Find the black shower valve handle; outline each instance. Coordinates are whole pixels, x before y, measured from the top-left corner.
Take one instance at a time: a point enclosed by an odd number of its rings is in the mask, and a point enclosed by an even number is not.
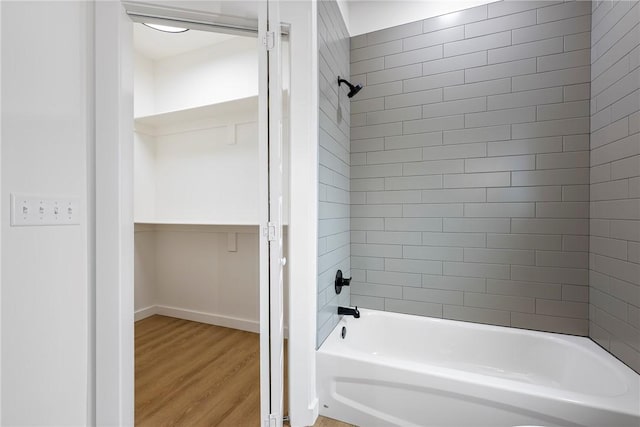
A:
[[[335,281],[335,290],[336,294],[340,294],[343,286],[350,286],[350,281],[351,283],[352,278],[343,278],[342,270],[338,270],[336,274]]]

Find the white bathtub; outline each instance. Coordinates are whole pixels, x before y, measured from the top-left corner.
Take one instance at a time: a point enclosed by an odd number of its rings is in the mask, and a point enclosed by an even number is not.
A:
[[[587,338],[360,309],[361,319],[345,316],[317,352],[317,362],[320,414],[364,427],[383,426],[516,426],[522,425],[640,427],[640,376]],[[341,338],[342,327],[347,327],[346,339]]]

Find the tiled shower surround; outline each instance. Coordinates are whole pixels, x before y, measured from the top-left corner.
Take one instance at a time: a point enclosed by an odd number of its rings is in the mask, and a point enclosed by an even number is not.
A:
[[[349,35],[336,1],[318,1],[319,125],[319,195],[318,260],[318,289],[317,346],[321,344],[338,322],[337,306],[349,306],[349,288],[344,288],[340,295],[336,295],[334,288],[334,280],[337,269],[341,269],[347,278],[351,274],[350,259],[350,203],[349,198],[350,184],[349,135],[350,103],[344,86],[338,88],[337,77],[349,77]]]
[[[600,2],[593,4],[592,26],[591,73],[592,78],[591,93],[591,160],[590,297],[589,334],[597,342],[640,373],[640,72],[640,4],[636,2]]]
[[[351,102],[351,258],[352,268],[351,305],[383,310],[580,335],[588,335],[589,298],[590,56],[591,2],[509,2],[490,4],[351,38],[351,79],[367,85]]]

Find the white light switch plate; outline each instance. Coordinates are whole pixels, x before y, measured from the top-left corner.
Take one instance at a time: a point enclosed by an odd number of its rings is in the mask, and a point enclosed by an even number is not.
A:
[[[76,225],[80,223],[79,198],[75,197],[48,197],[20,194],[11,194],[11,226],[18,226],[64,225]]]

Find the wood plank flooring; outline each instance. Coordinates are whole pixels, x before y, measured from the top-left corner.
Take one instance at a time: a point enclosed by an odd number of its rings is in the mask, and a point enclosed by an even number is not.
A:
[[[157,315],[135,322],[135,422],[137,426],[259,426],[260,411],[259,380],[259,336],[253,333]],[[320,417],[314,426],[321,427],[348,427],[348,424],[326,418]]]

